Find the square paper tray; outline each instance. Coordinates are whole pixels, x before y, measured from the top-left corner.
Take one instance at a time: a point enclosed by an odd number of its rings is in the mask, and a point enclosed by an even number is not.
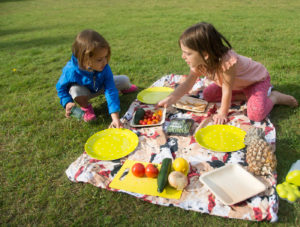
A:
[[[216,197],[226,205],[232,205],[242,201],[258,194],[266,190],[266,186],[264,184],[238,164],[228,164],[228,165],[221,167],[210,172],[204,174],[200,176],[200,181],[209,188]]]
[[[173,104],[173,107],[177,107],[176,108],[185,110],[195,112],[201,113],[205,112],[206,108],[208,104],[208,102],[204,100],[197,98],[190,97],[189,95],[184,95],[176,102],[178,103]],[[197,108],[197,106],[199,106],[202,108]]]
[[[136,110],[134,113],[132,118],[130,122],[130,126],[133,127],[137,128],[138,127],[146,127],[157,126],[161,125],[165,122],[166,112],[166,108],[158,108],[152,107],[148,107],[146,108],[142,108],[146,111],[149,110],[153,111],[158,110],[162,110],[162,114],[161,121],[156,124],[146,125],[135,125],[134,123],[134,119],[136,112]]]

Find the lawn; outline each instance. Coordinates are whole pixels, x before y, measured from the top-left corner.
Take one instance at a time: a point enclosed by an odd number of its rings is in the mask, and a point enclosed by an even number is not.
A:
[[[61,69],[69,59],[71,54],[71,45],[77,33],[86,28],[94,29],[103,35],[109,42],[112,48],[112,56],[110,64],[114,74],[126,74],[142,90],[164,75],[171,74],[187,74],[188,69],[181,56],[177,41],[180,34],[187,27],[200,21],[211,22],[225,35],[237,52],[263,63],[269,69],[274,87],[283,92],[291,94],[300,100],[300,22],[299,17],[300,1],[268,0],[239,1],[211,0],[151,0],[147,1],[129,0],[75,0],[71,1],[65,0],[56,1],[46,0],[0,0],[0,52],[1,120],[0,219],[0,224],[11,226],[19,225],[64,226],[74,225],[149,226],[238,226],[259,225],[266,226],[270,224],[220,218],[178,208],[153,205],[126,194],[107,191],[88,184],[73,183],[65,176],[65,170],[78,157],[82,154],[86,140],[93,134],[108,127],[110,120],[107,114],[105,99],[101,97],[92,102],[99,117],[96,123],[90,124],[66,119],[55,90],[55,85],[61,73]],[[300,156],[300,108],[293,109],[276,105],[270,117],[277,130],[276,152],[278,161],[278,182],[282,182],[290,167]],[[292,204],[280,199],[278,226],[299,226],[300,202]],[[123,115],[137,94],[120,96]]]

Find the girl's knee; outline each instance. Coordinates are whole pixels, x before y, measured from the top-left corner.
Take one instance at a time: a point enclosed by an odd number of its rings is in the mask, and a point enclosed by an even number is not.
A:
[[[117,75],[119,76],[114,76],[114,80],[116,87],[118,90],[122,90],[130,88],[131,85],[130,80],[127,76],[123,75]]]
[[[267,113],[263,110],[257,110],[249,109],[248,107],[247,114],[248,118],[253,121],[259,122],[265,119],[267,115]]]
[[[214,102],[222,100],[221,99],[221,95],[222,97],[221,91],[219,91],[218,87],[214,88],[216,87],[210,87],[210,86],[206,88],[203,91],[203,97],[206,101],[210,102]]]

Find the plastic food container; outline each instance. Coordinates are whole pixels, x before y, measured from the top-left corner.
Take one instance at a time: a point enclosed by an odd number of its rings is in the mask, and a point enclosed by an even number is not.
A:
[[[191,133],[191,129],[193,125],[194,121],[195,120],[190,119],[176,118],[174,119],[172,119],[167,127],[166,132],[169,135],[186,136],[190,135]]]
[[[133,127],[146,127],[157,126],[161,125],[165,122],[166,112],[166,108],[156,108],[156,109],[153,107],[146,107],[148,108],[143,108],[145,111],[150,110],[153,112],[159,110],[160,110],[162,111],[162,115],[160,121],[158,123],[146,125],[138,124],[134,124],[134,120],[136,112],[134,112],[133,116],[130,122],[130,126]]]

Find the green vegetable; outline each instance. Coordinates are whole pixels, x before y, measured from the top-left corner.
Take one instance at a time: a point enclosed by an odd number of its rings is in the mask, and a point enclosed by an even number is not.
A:
[[[172,159],[170,158],[166,158],[164,159],[163,159],[160,171],[157,178],[158,189],[158,193],[159,192],[161,193],[164,189],[168,181],[168,176],[171,170],[172,163]]]
[[[134,119],[134,124],[137,125],[139,124],[139,121],[143,119],[145,112],[146,111],[142,108],[138,108],[135,114]]]

